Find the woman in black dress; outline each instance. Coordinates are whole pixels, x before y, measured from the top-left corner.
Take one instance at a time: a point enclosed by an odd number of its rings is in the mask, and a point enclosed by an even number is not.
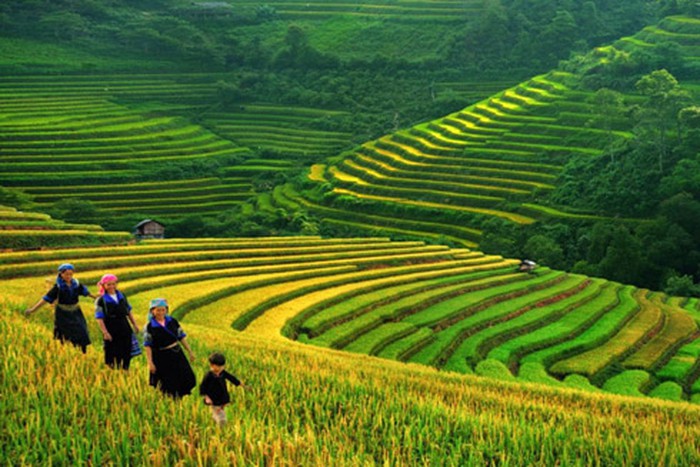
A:
[[[90,343],[86,320],[79,306],[79,296],[88,296],[94,299],[98,297],[91,294],[85,285],[80,284],[78,280],[73,277],[75,269],[72,264],[64,263],[59,266],[56,281],[48,293],[33,306],[25,310],[25,315],[29,315],[45,304],[55,303],[54,337],[62,342],[68,341],[81,348],[82,352],[86,354],[86,348]]]
[[[117,289],[118,278],[112,274],[105,274],[98,283],[100,296],[95,302],[95,316],[102,332],[104,341],[103,345],[106,365],[112,368],[117,367],[128,371],[131,358],[133,329],[138,329],[131,307],[125,295]]]
[[[163,299],[155,299],[150,302],[149,318],[144,334],[144,343],[150,374],[149,382],[151,386],[157,387],[164,393],[176,398],[189,394],[196,384],[195,376],[189,363],[183,352],[183,348],[188,351],[190,359],[194,359],[194,355],[186,339],[186,335],[177,320],[169,315],[167,301]]]

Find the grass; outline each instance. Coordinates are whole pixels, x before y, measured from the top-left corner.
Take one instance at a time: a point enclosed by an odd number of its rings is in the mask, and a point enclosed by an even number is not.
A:
[[[692,402],[700,392],[693,363],[679,379],[664,381],[654,370],[613,373],[597,387],[580,374],[557,379],[549,371],[549,359],[509,361],[539,339],[552,350],[567,342],[564,329],[548,334],[565,321],[583,328],[571,333],[571,342],[581,345],[583,337],[601,323],[595,346],[606,347],[634,312],[638,302],[650,310],[658,301],[627,287],[542,269],[536,275],[515,274],[513,261],[465,250],[412,242],[391,242],[386,239],[291,238],[166,240],[113,248],[82,248],[0,254],[4,277],[0,285],[1,377],[0,415],[7,434],[0,448],[0,457],[19,464],[111,462],[136,463],[284,463],[341,465],[363,463],[503,463],[580,462],[601,463],[699,461],[695,441],[700,433],[699,410]],[[103,273],[116,271],[142,325],[149,300],[155,296],[167,297],[196,350],[195,370],[199,376],[206,370],[205,356],[216,349],[226,354],[230,369],[250,387],[247,392],[235,390],[229,426],[217,432],[205,406],[195,396],[168,402],[146,385],[144,358],[137,358],[129,375],[104,369],[99,345],[90,346],[86,356],[51,339],[52,312],[47,306],[27,320],[19,312],[41,294],[57,263],[74,260],[80,281],[90,286]],[[335,330],[345,352],[314,346],[315,337],[296,342],[282,337],[290,318]],[[429,354],[450,363],[438,371],[427,366],[386,360],[417,361]],[[695,306],[694,302],[660,299],[662,312],[685,313],[679,306]],[[474,344],[476,360],[456,357],[464,343]],[[692,355],[691,341],[673,353],[671,361]],[[87,319],[94,344],[98,344],[100,335],[94,320]],[[41,434],[47,442],[28,449],[28,442]],[[124,409],[106,416],[116,400]],[[84,299],[83,310],[90,317],[90,300]],[[491,358],[506,348],[509,355],[501,359]],[[242,333],[230,326],[244,320]],[[154,415],[153,406],[167,408]],[[612,396],[610,391],[634,396]]]
[[[459,287],[484,277],[493,276],[501,272],[499,263],[478,265],[476,261],[474,266],[466,266],[435,274],[437,277],[379,289],[371,291],[362,290],[357,294],[350,297],[345,296],[340,300],[334,300],[335,303],[322,303],[317,306],[312,315],[307,311],[303,313],[305,320],[300,325],[302,332],[313,335],[319,335],[322,331],[330,328],[335,323],[347,321],[351,317],[358,317],[363,310],[372,310],[383,304],[391,304],[395,307],[395,302],[404,297],[411,297],[410,300],[415,301],[417,293],[430,290],[434,293],[456,283]]]
[[[649,370],[654,367],[668,355],[691,336],[698,332],[698,325],[689,314],[683,311],[679,308],[667,308],[661,305],[666,317],[663,328],[648,342],[633,354],[628,357],[622,364],[627,368],[636,368]]]
[[[576,278],[571,277],[563,280],[550,290],[544,289],[549,292],[548,296],[533,304],[528,304],[511,313],[503,322],[496,320],[484,329],[478,329],[460,342],[446,362],[444,367],[449,368],[460,360],[466,360],[469,364],[474,364],[488,356],[490,350],[504,340],[511,336],[517,336],[537,329],[565,315],[583,299],[584,300],[597,292],[596,287],[588,287],[589,284],[580,277]],[[510,304],[519,301],[514,299],[508,306],[511,310]],[[499,351],[494,353],[503,358]],[[531,294],[530,300],[537,294]]]
[[[225,352],[230,370],[246,383],[248,391],[233,390],[229,427],[217,431],[205,406],[194,396],[174,403],[146,386],[144,360],[139,356],[128,374],[104,369],[99,351],[90,347],[86,358],[50,339],[50,327],[37,318],[30,323],[12,314],[0,322],[0,348],[4,356],[2,390],[18,397],[3,398],[0,407],[7,432],[1,448],[1,457],[22,464],[101,462],[170,464],[175,462],[272,464],[286,462],[302,465],[325,464],[425,463],[439,459],[447,463],[462,464],[490,462],[564,462],[647,463],[700,462],[694,443],[698,433],[698,408],[687,405],[637,401],[629,398],[591,396],[576,392],[517,385],[469,376],[459,376],[362,357],[263,340],[224,329],[184,324],[196,352],[195,371],[200,378],[205,369],[204,356],[214,349]],[[113,401],[123,401],[128,409],[112,412]],[[39,435],[47,442],[34,443]]]
[[[132,240],[132,236],[127,232],[105,232],[99,225],[81,224],[74,224],[56,220],[45,214],[18,211],[14,208],[0,205],[0,243],[3,249],[14,250],[35,249],[41,247],[53,247],[95,245],[123,245]],[[17,253],[14,257],[23,257],[27,253]]]
[[[691,372],[700,360],[700,340],[696,335],[694,340],[682,346],[674,356],[662,367],[656,373],[657,377],[671,380],[678,382],[683,382],[688,378],[692,377]]]
[[[348,189],[342,188],[336,188],[332,192],[342,195],[347,195],[355,197],[359,199],[377,201],[381,201],[393,203],[401,205],[438,209],[489,215],[507,220],[517,224],[530,224],[534,222],[533,218],[500,210],[463,206],[455,206],[442,203],[430,202],[409,199],[393,196],[371,195]]]
[[[611,338],[622,326],[638,312],[639,306],[633,296],[634,289],[630,286],[618,290],[619,303],[597,320],[581,334],[556,345],[547,347],[524,356],[522,360],[525,363],[533,362],[550,363],[572,353],[577,353],[597,346]]]
[[[366,305],[353,313],[349,313],[334,320],[335,326],[329,326],[326,321],[320,328],[323,332],[312,341],[320,345],[328,345],[337,348],[342,348],[373,329],[389,321],[400,321],[414,327],[427,327],[425,323],[415,322],[414,317],[443,305],[449,309],[454,308],[454,303],[462,300],[467,293],[498,286],[508,282],[497,275],[488,275],[483,279],[484,274],[476,274],[472,281],[452,283],[443,281],[435,286],[415,288],[400,291],[396,295],[395,300],[383,300],[373,306]]]
[[[489,352],[488,357],[496,359],[508,364],[516,356],[527,352],[531,349],[540,348],[568,340],[580,333],[579,330],[598,318],[616,303],[616,290],[611,287],[600,290],[601,286],[600,282],[590,288],[589,293],[596,293],[596,296],[589,300],[579,303],[568,313],[558,320],[537,330],[532,331],[509,340]]]
[[[679,384],[670,381],[666,381],[653,388],[649,393],[650,396],[661,399],[673,401],[679,401],[684,400],[683,388]]]
[[[644,396],[644,389],[650,384],[651,380],[649,373],[642,370],[627,370],[607,380],[603,385],[603,389],[612,393],[617,394],[633,396]]]
[[[552,367],[552,371],[559,373],[579,373],[591,376],[600,371],[614,360],[630,352],[636,350],[636,346],[641,342],[663,323],[663,315],[659,306],[649,301],[644,293],[637,293],[637,299],[641,306],[641,311],[633,317],[626,326],[602,345],[574,357],[558,362]]]

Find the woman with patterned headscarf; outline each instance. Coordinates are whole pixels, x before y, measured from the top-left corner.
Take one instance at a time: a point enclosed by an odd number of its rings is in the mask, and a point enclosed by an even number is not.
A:
[[[79,306],[79,296],[88,296],[94,299],[98,297],[91,294],[85,285],[80,284],[78,280],[73,277],[75,269],[72,264],[65,263],[58,266],[58,274],[52,288],[33,306],[25,310],[25,315],[29,315],[45,304],[55,303],[54,337],[62,342],[68,341],[82,349],[83,353],[86,353],[86,348],[90,343],[86,320]]]
[[[144,346],[150,373],[149,384],[160,389],[164,393],[176,398],[189,394],[196,384],[195,376],[189,363],[183,352],[183,348],[187,350],[190,359],[194,359],[194,354],[186,339],[186,335],[177,320],[168,314],[168,302],[164,299],[155,299],[150,302],[148,320],[144,332]]]
[[[95,317],[103,334],[105,362],[111,368],[129,369],[131,357],[133,330],[139,330],[132,312],[132,308],[124,294],[117,289],[118,278],[112,274],[104,274],[98,283],[99,291],[99,297],[95,302]]]

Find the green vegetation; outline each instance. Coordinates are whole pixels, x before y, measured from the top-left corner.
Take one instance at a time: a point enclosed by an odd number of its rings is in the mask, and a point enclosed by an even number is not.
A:
[[[56,220],[45,214],[31,213],[19,211],[14,208],[0,205],[0,243],[3,249],[33,249],[47,247],[116,244],[125,244],[131,240],[131,235],[126,232],[105,232],[101,226],[86,224],[74,224]]]
[[[0,4],[0,261],[4,395],[0,413],[8,428],[0,456],[14,463],[174,463],[417,464],[697,463],[697,416],[690,404],[700,402],[700,212],[699,9],[693,2],[637,0],[623,2],[471,1],[251,2],[8,0]],[[233,363],[254,391],[233,403],[241,416],[235,431],[210,433],[195,400],[171,407],[178,421],[145,415],[157,403],[142,381],[129,375],[102,375],[91,355],[66,367],[71,351],[48,341],[49,310],[28,324],[16,316],[30,297],[42,293],[57,262],[76,262],[81,282],[92,284],[106,271],[116,273],[141,319],[152,294],[166,296],[194,339],[197,351],[238,348]],[[128,230],[145,217],[160,220],[175,240],[128,245]],[[133,411],[102,424],[111,399],[133,401]],[[543,265],[530,274],[516,272],[516,259],[528,257]],[[99,425],[102,433],[88,441],[83,435]],[[75,387],[78,374],[89,384]],[[134,415],[146,421],[133,428]]]
[[[132,464],[147,462],[167,464],[179,462],[214,464],[219,463],[370,464],[381,463],[400,464],[440,460],[456,464],[500,462],[561,463],[697,463],[698,408],[688,404],[595,395],[535,385],[519,385],[466,375],[448,374],[345,353],[319,351],[291,343],[266,340],[216,326],[183,323],[198,358],[193,365],[199,377],[207,369],[203,358],[213,351],[224,351],[229,368],[247,384],[247,391],[232,391],[229,428],[217,431],[208,409],[193,395],[175,403],[147,386],[145,360],[136,357],[128,374],[104,369],[99,349],[89,348],[87,357],[76,358],[75,350],[51,340],[50,317],[38,315],[29,322],[3,307],[0,348],[4,360],[0,385],[3,393],[18,395],[1,399],[3,426],[7,428],[0,452],[2,458],[15,463],[38,464],[49,462],[81,464],[90,462]],[[113,412],[113,402],[129,400],[128,409]],[[140,308],[136,317],[142,322],[146,315]],[[99,426],[93,437],[83,435]],[[39,436],[47,442],[35,443]]]
[[[0,183],[35,197],[29,205],[7,204],[46,213],[69,222],[100,224],[109,229],[126,230],[147,216],[166,223],[171,236],[278,235],[282,234],[379,235],[479,247],[490,253],[533,258],[546,265],[681,295],[698,295],[698,230],[692,221],[698,203],[692,178],[696,132],[694,98],[698,23],[690,3],[637,1],[616,5],[598,1],[575,4],[512,2],[326,2],[220,3],[154,2],[39,2],[6,2],[0,11],[4,72],[1,82],[3,147]],[[202,180],[215,180],[208,190],[189,189]],[[131,189],[150,180],[153,189]],[[56,171],[42,171],[44,165],[58,163]],[[167,193],[181,181],[182,192]],[[303,175],[315,164],[311,179]]]
[[[127,246],[78,248],[4,253],[0,259],[1,292],[8,306],[22,307],[31,296],[43,292],[45,275],[63,260],[75,263],[82,283],[95,283],[106,270],[121,277],[120,286],[136,310],[143,310],[154,293],[169,297],[175,316],[190,324],[232,327],[245,334],[275,340],[290,338],[309,344],[433,366],[444,370],[485,375],[546,385],[668,398],[682,390],[675,400],[691,400],[698,391],[698,323],[678,300],[597,279],[540,268],[533,274],[515,272],[517,262],[468,250],[414,242],[397,242],[382,238],[327,239],[316,237],[256,238],[149,241]]]

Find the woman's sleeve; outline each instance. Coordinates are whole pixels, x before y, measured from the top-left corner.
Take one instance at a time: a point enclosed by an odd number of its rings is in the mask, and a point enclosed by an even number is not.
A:
[[[130,313],[132,311],[132,307],[129,302],[127,297],[124,294],[124,298],[126,305],[127,309]]]
[[[148,325],[147,324],[144,328],[143,335],[144,347],[152,347],[153,343],[153,339],[151,334],[149,331]]]
[[[176,330],[177,339],[180,340],[186,337],[187,335],[184,331],[179,323],[180,322],[175,321],[177,332]]]
[[[90,293],[87,287],[83,284],[81,284],[80,287],[81,287],[80,294],[84,296],[89,296],[90,294]]]
[[[104,309],[102,305],[101,306],[101,301],[102,297],[101,297],[95,300],[95,318],[98,319],[103,319],[105,318]]]
[[[58,297],[59,290],[57,285],[55,283],[53,286],[42,298],[45,302],[49,303],[53,303]]]

